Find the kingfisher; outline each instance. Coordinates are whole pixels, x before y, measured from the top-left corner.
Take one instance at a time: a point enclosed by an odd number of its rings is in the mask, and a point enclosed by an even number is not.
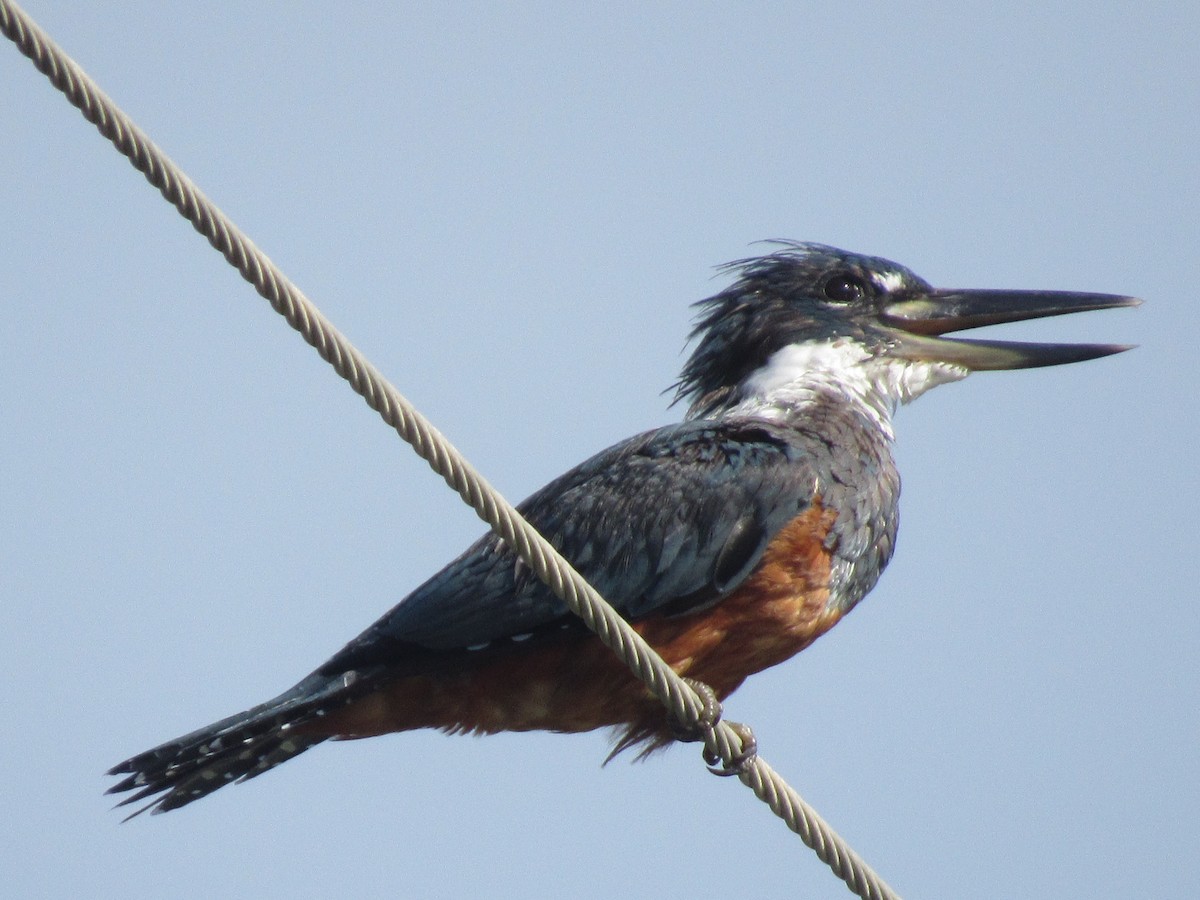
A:
[[[1137,298],[1097,293],[938,289],[897,263],[814,243],[776,242],[772,252],[723,266],[733,284],[698,304],[692,351],[673,389],[688,411],[681,422],[644,432],[602,451],[537,491],[517,508],[672,666],[717,706],[749,676],[791,658],[836,624],[873,588],[894,550],[900,479],[891,452],[894,410],[937,385],[958,381],[974,371],[1011,370],[1091,360],[1128,349],[1126,345],[1005,342],[943,337],[950,332],[1041,317],[1137,305]],[[615,728],[614,754],[633,747],[645,755],[686,736],[657,700],[497,536],[489,532],[297,684],[273,699],[123,761],[107,774],[124,777],[107,792],[128,794],[118,806],[149,800],[132,814],[176,810],[232,782],[251,779],[320,743],[430,727],[457,734],[542,730],[566,733]]]

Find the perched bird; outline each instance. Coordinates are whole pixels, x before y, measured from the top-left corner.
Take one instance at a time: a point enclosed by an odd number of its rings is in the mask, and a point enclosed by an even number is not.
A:
[[[587,460],[532,495],[518,508],[676,670],[722,700],[750,675],[789,659],[834,625],[872,589],[893,551],[900,480],[890,451],[894,409],[929,389],[978,371],[1047,366],[1093,359],[1129,348],[1115,345],[1034,344],[942,338],[946,332],[1065,313],[1136,305],[1134,298],[1085,293],[937,289],[896,263],[812,243],[782,243],[774,253],[728,265],[734,284],[700,303],[692,353],[675,388],[689,407],[683,422],[634,436]],[[429,727],[458,732],[619,730],[614,753],[637,745],[647,752],[670,743],[678,734],[659,703],[495,535],[487,534],[313,672],[276,698],[121,762],[108,774],[126,776],[108,792],[134,792],[119,805],[146,800],[156,814],[183,806],[233,781],[252,778],[328,739],[349,739]]]

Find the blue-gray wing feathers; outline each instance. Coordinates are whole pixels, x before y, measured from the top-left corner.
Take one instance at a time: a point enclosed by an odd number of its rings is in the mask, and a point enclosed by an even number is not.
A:
[[[776,430],[764,422],[698,421],[662,428],[631,438],[599,454],[539,490],[517,507],[624,617],[633,620],[656,614],[679,615],[718,601],[745,580],[776,533],[812,503],[817,479],[790,431]],[[420,657],[477,646],[576,622],[563,603],[495,536],[490,533],[417,589],[321,668],[326,673],[372,664],[405,665],[405,656]]]

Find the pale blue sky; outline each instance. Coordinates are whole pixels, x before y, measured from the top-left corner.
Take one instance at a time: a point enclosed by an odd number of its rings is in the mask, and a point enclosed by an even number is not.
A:
[[[1200,237],[1199,14],[1193,4],[782,4],[408,5],[70,3],[28,0],[27,9],[512,500],[611,442],[679,415],[660,392],[676,378],[692,302],[722,287],[712,268],[771,236],[822,241],[899,260],[937,285],[1110,291],[1145,297],[1146,307],[1008,327],[1006,337],[1140,343],[1135,353],[1066,368],[979,376],[934,392],[897,417],[898,452],[905,488],[898,554],[858,611],[799,658],[754,679],[727,703],[728,716],[754,725],[764,754],[901,893],[914,898],[1174,896],[1199,880],[1200,629],[1195,604],[1197,244]],[[273,695],[310,670],[480,533],[480,523],[8,44],[0,54],[4,327],[0,342],[0,674],[4,679],[0,867],[12,896],[174,898],[201,896],[850,896],[822,864],[740,785],[707,775],[694,747],[603,769],[604,735],[467,738],[418,733],[320,748],[266,776],[173,814],[119,826],[100,773],[124,757]]]

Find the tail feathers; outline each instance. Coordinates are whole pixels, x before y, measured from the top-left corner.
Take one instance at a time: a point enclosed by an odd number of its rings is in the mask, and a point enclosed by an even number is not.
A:
[[[349,688],[356,680],[354,673],[333,677],[312,675],[275,699],[191,733],[133,757],[113,767],[107,774],[128,776],[105,792],[109,794],[136,792],[116,804],[121,807],[163,794],[127,816],[127,820],[149,810],[156,814],[179,808],[206,796],[224,785],[251,779],[326,740],[328,736],[296,734],[293,729],[325,714],[358,694]]]

